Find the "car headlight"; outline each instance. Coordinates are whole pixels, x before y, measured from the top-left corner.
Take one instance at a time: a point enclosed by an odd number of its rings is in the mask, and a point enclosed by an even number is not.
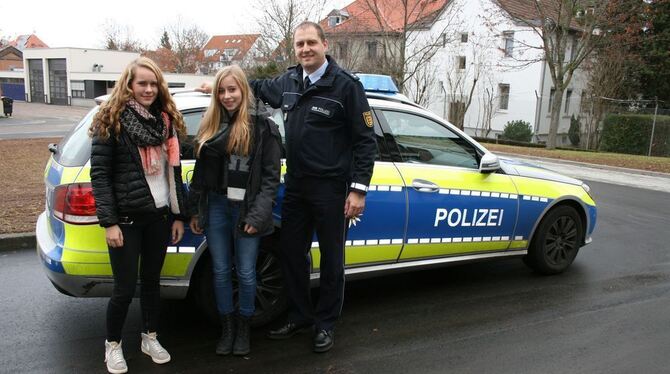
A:
[[[595,201],[595,200],[592,194],[591,193],[591,188],[586,183],[582,183],[581,187],[582,187],[589,196],[591,199]]]

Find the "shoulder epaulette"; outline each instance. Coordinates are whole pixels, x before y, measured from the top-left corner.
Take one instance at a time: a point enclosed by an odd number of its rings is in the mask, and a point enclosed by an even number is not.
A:
[[[341,70],[345,75],[349,76],[352,80],[357,81],[361,80],[360,79],[358,76],[346,70],[342,69]]]

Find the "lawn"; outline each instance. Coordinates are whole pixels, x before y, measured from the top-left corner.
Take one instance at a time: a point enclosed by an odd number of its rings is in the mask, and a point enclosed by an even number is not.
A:
[[[0,192],[0,234],[11,233],[30,232],[34,230],[36,220],[38,215],[43,211],[45,202],[44,169],[50,154],[47,148],[47,144],[59,141],[59,139],[36,139],[0,140],[0,176]],[[554,158],[622,167],[670,173],[670,158],[663,158],[604,153],[598,153],[530,148],[491,144],[485,144],[485,147],[494,152],[501,152],[532,156]]]
[[[50,154],[47,148],[48,143],[56,142],[60,139],[39,138],[41,139],[34,139],[0,140],[0,190],[0,233],[16,233],[34,231],[37,216],[44,210],[45,200],[44,169]]]

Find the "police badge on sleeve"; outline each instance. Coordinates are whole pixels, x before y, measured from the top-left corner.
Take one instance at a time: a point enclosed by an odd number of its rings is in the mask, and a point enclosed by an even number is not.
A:
[[[367,112],[363,112],[363,116],[365,123],[367,126],[368,127],[373,127],[373,120],[372,116],[371,111],[365,111]]]

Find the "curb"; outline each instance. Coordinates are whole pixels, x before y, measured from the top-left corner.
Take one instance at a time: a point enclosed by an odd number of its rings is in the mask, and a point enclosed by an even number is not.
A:
[[[670,178],[670,173],[651,171],[613,166],[568,160],[553,158],[542,157],[502,152],[493,152],[494,154],[519,159],[539,160],[545,162],[572,165],[597,169],[616,171],[632,174],[644,175],[665,178]]]
[[[34,250],[36,247],[36,238],[35,233],[29,232],[27,233],[20,233],[4,234],[0,234],[0,252],[6,252],[22,250]]]

